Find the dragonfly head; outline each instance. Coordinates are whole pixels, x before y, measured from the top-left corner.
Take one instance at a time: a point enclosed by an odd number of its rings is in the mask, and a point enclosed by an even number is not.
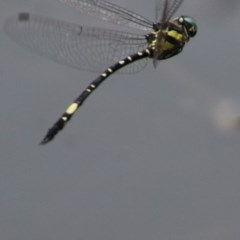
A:
[[[175,18],[172,20],[178,23],[178,24],[183,26],[184,27],[186,31],[189,36],[190,37],[194,37],[196,35],[197,31],[197,26],[196,22],[192,17],[186,16],[181,16],[176,18]]]

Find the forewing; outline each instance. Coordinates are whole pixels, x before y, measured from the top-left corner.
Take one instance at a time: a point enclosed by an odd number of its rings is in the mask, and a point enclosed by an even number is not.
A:
[[[124,26],[131,27],[139,29],[148,31],[152,29],[153,22],[131,11],[121,7],[115,4],[102,0],[57,0],[76,9],[85,14],[88,14],[96,18],[116,24]]]
[[[156,6],[155,10],[156,14],[156,22],[167,23],[170,19],[175,13],[183,2],[183,0],[156,0]]]
[[[120,60],[145,48],[147,44],[144,36],[135,34],[112,30],[89,27],[84,27],[79,25],[57,20],[51,18],[32,15],[26,13],[22,13],[8,18],[5,23],[5,31],[11,38],[27,48],[40,55],[45,56],[55,61],[78,69],[96,72],[100,72]],[[123,68],[122,72],[136,72],[142,69],[147,64],[147,59],[143,59]]]

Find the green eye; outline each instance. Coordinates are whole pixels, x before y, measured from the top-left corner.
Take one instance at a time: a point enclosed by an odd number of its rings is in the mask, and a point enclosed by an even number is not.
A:
[[[197,27],[196,23],[194,19],[188,16],[184,16],[180,17],[183,19],[183,24],[185,27],[190,37],[194,37],[196,35],[197,31]]]

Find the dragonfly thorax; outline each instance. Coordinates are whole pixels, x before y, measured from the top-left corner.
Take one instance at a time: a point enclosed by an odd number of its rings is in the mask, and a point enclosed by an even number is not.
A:
[[[180,16],[182,17],[175,18],[167,23],[166,26],[160,23],[155,24],[153,27],[154,31],[145,37],[149,43],[149,47],[153,53],[153,57],[159,60],[166,59],[171,57],[181,52],[186,42],[188,42],[190,38],[196,35],[197,29],[195,22],[192,18],[185,16]]]

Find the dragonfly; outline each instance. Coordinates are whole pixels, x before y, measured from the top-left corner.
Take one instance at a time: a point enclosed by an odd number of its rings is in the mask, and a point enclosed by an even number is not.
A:
[[[5,31],[9,37],[30,50],[38,54],[49,58],[55,61],[81,70],[85,70],[95,72],[103,72],[94,80],[87,87],[67,108],[58,120],[54,123],[40,143],[40,145],[48,144],[66,125],[79,108],[85,101],[98,87],[103,82],[110,76],[116,72],[134,73],[143,69],[151,58],[155,68],[159,61],[172,57],[180,53],[187,42],[197,34],[197,26],[196,22],[192,17],[183,15],[179,17],[172,17],[183,2],[183,0],[156,0],[155,13],[155,21],[152,21],[134,12],[107,1],[103,0],[57,0],[60,2],[70,6],[82,13],[90,15],[92,17],[120,26],[126,27],[130,30],[128,32],[95,27],[85,26],[64,21],[45,16],[36,15],[26,12],[21,12],[7,18],[4,25]],[[136,29],[141,33],[135,33]]]

